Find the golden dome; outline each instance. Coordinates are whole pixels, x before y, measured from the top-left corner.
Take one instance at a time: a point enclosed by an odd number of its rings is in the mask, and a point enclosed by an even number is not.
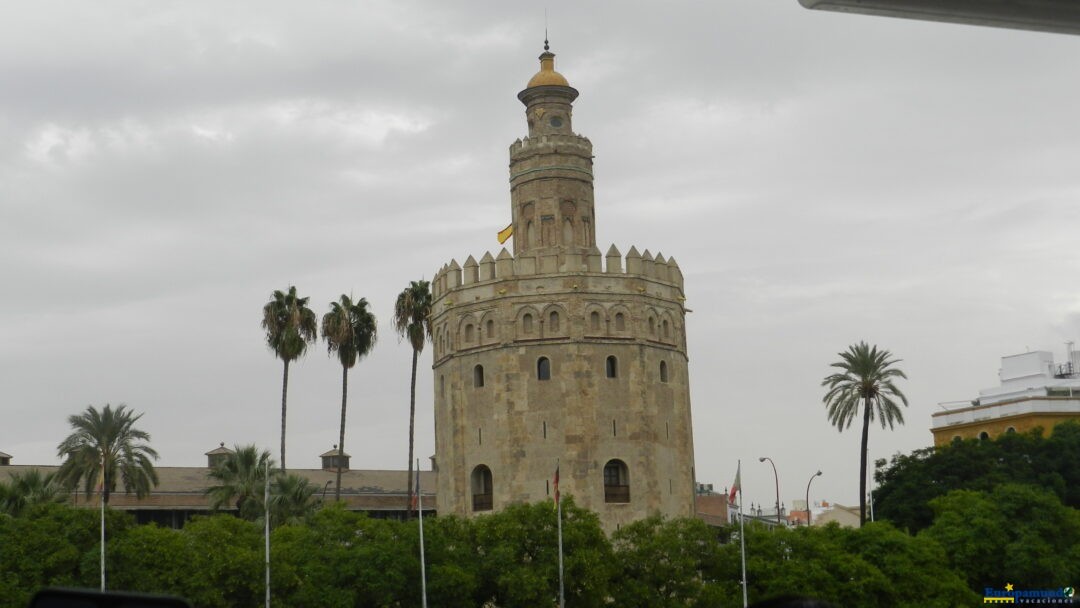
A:
[[[541,65],[540,71],[535,74],[529,81],[526,88],[531,88],[541,86],[561,86],[568,87],[570,86],[566,78],[554,69],[554,54],[546,50],[539,57]]]

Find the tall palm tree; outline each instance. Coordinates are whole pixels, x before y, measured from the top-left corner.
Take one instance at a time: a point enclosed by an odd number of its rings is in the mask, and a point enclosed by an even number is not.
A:
[[[267,344],[277,357],[283,361],[283,373],[281,415],[281,439],[280,454],[282,471],[286,469],[285,453],[288,371],[290,362],[304,354],[309,344],[316,340],[317,324],[317,317],[307,306],[308,298],[298,297],[295,286],[290,286],[287,292],[276,290],[272,293],[272,298],[263,308],[262,326],[266,332]]]
[[[263,503],[267,468],[273,466],[269,450],[259,451],[255,445],[238,446],[226,458],[208,472],[207,477],[218,484],[209,487],[204,491],[210,500],[210,506],[214,511],[224,507],[235,506],[241,517],[248,520],[254,520],[262,516],[264,509]]]
[[[341,500],[341,484],[342,466],[345,450],[345,428],[347,401],[348,372],[358,360],[371,352],[377,340],[377,323],[373,314],[367,310],[368,302],[363,298],[354,303],[351,298],[343,294],[338,302],[330,303],[330,311],[323,316],[321,330],[330,354],[336,352],[343,368],[342,381],[342,394],[336,478],[335,500]]]
[[[139,499],[149,494],[152,486],[157,486],[159,481],[151,460],[156,460],[159,454],[146,443],[150,441],[150,435],[134,426],[141,417],[122,404],[114,408],[107,404],[100,410],[90,405],[83,413],[67,418],[74,432],[58,445],[58,455],[65,460],[57,472],[57,481],[67,488],[74,488],[82,479],[87,496],[99,483],[99,477],[104,471],[104,479],[101,485],[103,503],[108,504],[110,494],[116,490],[118,478],[122,483],[126,494],[134,491]]]
[[[884,429],[887,424],[891,430],[896,422],[903,424],[903,415],[896,398],[906,407],[908,400],[894,383],[895,378],[907,378],[903,371],[893,366],[901,361],[886,350],[879,350],[876,345],[872,347],[861,341],[857,344],[850,346],[847,351],[838,353],[842,360],[830,365],[841,370],[826,377],[821,384],[828,389],[823,399],[827,409],[829,421],[841,431],[849,427],[859,415],[862,406],[862,433],[860,453],[860,524],[866,524],[866,486],[869,424],[877,417]]]
[[[396,300],[394,312],[394,326],[400,337],[407,338],[413,350],[411,372],[408,466],[408,491],[407,514],[411,512],[413,500],[413,467],[416,378],[418,355],[424,348],[426,339],[430,339],[432,335],[430,319],[433,304],[429,281],[411,281],[409,286],[400,293]]]
[[[39,469],[33,468],[24,472],[12,474],[7,483],[0,481],[0,513],[7,513],[15,517],[28,507],[40,504],[65,502],[66,498],[62,488],[56,483],[55,473],[42,473]]]

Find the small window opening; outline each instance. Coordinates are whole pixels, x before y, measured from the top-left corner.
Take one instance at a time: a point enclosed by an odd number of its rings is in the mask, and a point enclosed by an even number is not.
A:
[[[591,330],[598,331],[600,330],[600,314],[595,311],[590,314],[590,326]]]
[[[478,445],[482,445],[482,428],[478,428]]]
[[[628,470],[625,464],[620,460],[615,459],[608,462],[605,466],[603,472],[604,480],[605,502],[610,503],[626,503],[630,502],[630,492]]]
[[[609,378],[618,378],[618,364],[616,356],[608,356],[606,359],[606,376]]]
[[[666,319],[662,323],[662,334],[665,339],[670,337],[670,330],[669,323]]]
[[[625,315],[622,313],[617,313],[615,316],[615,326],[617,331],[625,331]]]
[[[666,361],[661,361],[659,368],[660,380],[663,384],[668,382],[668,367]]]
[[[979,434],[979,439],[982,440],[988,440],[989,438],[989,434],[984,431]]]
[[[1007,434],[1012,434],[1016,432],[1016,429],[1013,427],[1008,427],[1006,431]]]
[[[473,469],[471,477],[472,499],[474,511],[490,511],[493,507],[493,484],[491,471],[486,465],[480,465]]]
[[[531,313],[526,313],[522,319],[522,330],[524,334],[531,334],[533,331],[533,317]]]
[[[471,343],[474,338],[474,329],[472,324],[466,324],[465,330],[464,339],[466,343]]]
[[[559,325],[560,321],[558,312],[552,311],[549,316],[549,321],[548,328],[550,332],[555,333],[560,331]]]
[[[648,326],[649,334],[655,336],[656,334],[656,323],[654,317],[649,317],[648,322]]]
[[[537,380],[549,380],[551,376],[551,368],[549,359],[545,357],[541,357],[537,363]]]
[[[546,421],[543,421],[542,426],[542,428],[543,438],[547,439],[547,428]]]
[[[488,338],[495,338],[495,324],[493,320],[488,320],[486,323],[486,334]]]
[[[479,388],[483,387],[485,383],[484,380],[484,369],[482,365],[475,365],[473,372],[474,387]]]
[[[613,436],[617,436],[617,429],[616,420],[612,419],[612,432]]]

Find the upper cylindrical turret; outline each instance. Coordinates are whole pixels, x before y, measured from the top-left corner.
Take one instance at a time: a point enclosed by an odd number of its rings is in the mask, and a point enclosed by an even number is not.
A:
[[[574,134],[572,130],[572,104],[579,92],[570,86],[566,78],[555,70],[554,57],[545,40],[545,51],[539,56],[540,69],[529,81],[526,88],[517,95],[526,108],[528,136],[511,145],[510,172],[514,255],[558,253],[561,257],[566,253],[582,254],[595,246],[592,175],[592,146],[588,139]]]

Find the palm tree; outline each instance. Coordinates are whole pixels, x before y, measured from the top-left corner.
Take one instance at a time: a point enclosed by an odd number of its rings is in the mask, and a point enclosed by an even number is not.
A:
[[[17,516],[27,508],[38,504],[61,503],[66,500],[63,490],[56,482],[54,473],[43,474],[39,469],[33,468],[24,472],[12,474],[7,483],[0,482],[0,513],[6,513],[13,516]]]
[[[408,491],[407,514],[411,512],[413,499],[413,466],[416,378],[418,355],[424,349],[425,341],[432,336],[430,320],[432,309],[432,298],[429,281],[411,281],[409,286],[399,294],[396,300],[394,312],[394,326],[400,337],[407,338],[413,350],[412,357],[410,395],[410,408],[408,466]]]
[[[270,510],[273,524],[295,524],[306,520],[319,507],[314,495],[318,488],[312,485],[308,478],[293,474],[286,475],[278,473],[272,483],[272,494],[270,502]]]
[[[362,298],[354,304],[348,296],[342,294],[339,302],[332,302],[328,313],[323,316],[321,330],[330,354],[336,352],[343,368],[342,381],[342,394],[336,479],[335,500],[341,500],[341,485],[342,463],[345,451],[345,428],[347,401],[347,386],[348,370],[352,368],[358,360],[370,353],[376,343],[377,335],[377,324],[374,315],[367,310],[367,300]]]
[[[263,503],[265,488],[267,468],[273,466],[269,450],[259,451],[255,445],[238,446],[220,463],[208,472],[208,478],[219,483],[206,489],[205,493],[210,499],[211,509],[217,510],[223,507],[235,506],[241,517],[248,520],[254,520],[262,516],[264,509]]]
[[[287,292],[275,290],[270,301],[263,307],[263,315],[262,326],[266,332],[267,345],[283,363],[283,373],[281,415],[281,444],[280,448],[281,470],[285,470],[286,411],[289,363],[305,353],[308,345],[316,339],[317,319],[315,315],[307,306],[308,298],[298,298],[295,286],[290,286]]]
[[[876,416],[884,429],[887,424],[891,430],[896,422],[903,424],[903,415],[895,399],[899,399],[906,408],[908,400],[893,382],[897,378],[907,378],[903,371],[893,366],[902,360],[892,358],[891,353],[861,341],[856,345],[849,346],[847,351],[838,353],[842,360],[830,365],[843,371],[828,375],[821,384],[828,389],[823,399],[828,412],[829,421],[841,431],[849,427],[858,416],[862,404],[862,433],[860,453],[860,524],[866,524],[866,482],[869,426]]]
[[[90,405],[82,414],[70,416],[68,420],[74,432],[58,445],[58,455],[65,459],[56,474],[57,481],[67,488],[74,488],[82,479],[87,496],[99,483],[99,478],[104,472],[104,480],[100,482],[103,503],[107,504],[111,493],[115,491],[118,479],[122,482],[126,494],[134,491],[139,499],[149,494],[152,486],[158,486],[158,477],[151,461],[158,458],[158,453],[147,444],[151,435],[133,426],[141,417],[122,404],[114,409],[107,403],[101,411]]]

